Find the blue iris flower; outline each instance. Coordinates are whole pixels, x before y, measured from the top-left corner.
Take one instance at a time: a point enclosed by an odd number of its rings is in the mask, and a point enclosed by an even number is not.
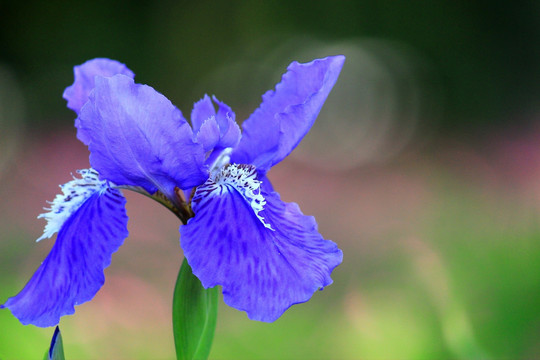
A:
[[[107,59],[91,60],[74,68],[75,82],[63,92],[69,108],[76,112],[77,137],[89,147],[91,169],[78,171],[80,176],[61,186],[62,192],[54,199],[48,212],[39,216],[48,220],[43,234],[38,240],[50,237],[58,232],[56,242],[46,258],[20,293],[6,301],[4,305],[23,323],[44,327],[57,325],[61,316],[75,313],[74,307],[92,299],[104,283],[104,270],[110,263],[112,253],[118,249],[128,235],[123,188],[147,194],[173,210],[185,224],[180,227],[180,242],[188,263],[205,288],[221,285],[224,300],[228,305],[246,312],[251,319],[269,322],[276,320],[291,305],[308,301],[315,291],[332,283],[331,272],[342,260],[342,252],[334,243],[320,236],[314,217],[303,215],[297,204],[283,202],[273,188],[266,175],[270,168],[285,158],[308,132],[338,77],[345,58],[341,56],[333,56],[303,64],[292,62],[275,89],[263,95],[262,105],[242,124],[241,131],[229,106],[207,95],[195,104],[191,114],[191,126],[176,107],[164,96],[148,86],[135,83],[133,72],[119,62]]]

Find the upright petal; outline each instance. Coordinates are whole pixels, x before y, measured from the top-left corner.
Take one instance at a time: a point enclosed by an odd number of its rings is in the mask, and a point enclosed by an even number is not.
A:
[[[194,134],[196,134],[204,123],[207,120],[212,117],[215,117],[216,113],[212,101],[208,95],[205,95],[204,97],[195,103],[191,113],[191,122]]]
[[[198,188],[192,203],[195,216],[185,225],[180,228],[182,249],[195,275],[199,278],[205,288],[221,285],[225,302],[232,307],[246,311],[250,319],[271,322],[275,320],[291,305],[307,301],[317,289],[321,289],[331,283],[330,273],[342,260],[342,253],[333,242],[323,239],[317,230],[317,226],[313,217],[304,216],[296,204],[282,202],[277,193],[263,193],[265,201],[262,211],[248,199],[238,189],[237,185],[232,186],[228,183],[219,183],[209,179],[206,183]]]
[[[109,77],[118,74],[122,74],[134,78],[134,73],[123,64],[117,61],[104,58],[96,58],[74,67],[74,83],[65,89],[62,97],[68,101],[67,106],[78,114],[83,106],[88,100],[88,96],[95,85],[95,76]],[[79,118],[75,119],[75,125],[77,129],[77,136],[84,144],[88,145],[89,139],[87,135],[80,128]]]
[[[204,182],[207,176],[204,161],[203,147],[193,141],[193,134],[191,128],[177,108],[169,100],[149,86],[137,84],[130,77],[120,75],[107,78],[97,76],[94,90],[80,114],[81,126],[90,136],[89,149],[91,153],[90,162],[103,178],[120,185],[141,186],[150,193],[160,190],[166,195],[173,198],[175,186],[184,189],[199,185]]]
[[[216,117],[216,120],[219,125],[220,131],[220,140],[218,146],[223,148],[232,147],[236,147],[240,140],[241,136],[241,132],[235,120],[235,114],[230,107],[226,104],[220,101],[214,96],[213,101],[218,105],[218,109]]]
[[[61,316],[74,314],[74,307],[92,299],[105,281],[103,271],[110,263],[112,253],[116,251],[128,234],[127,227],[127,217],[125,211],[125,199],[118,190],[107,188],[100,191],[96,191],[82,203],[78,209],[65,221],[49,254],[20,293],[9,299],[1,307],[9,308],[22,324],[31,324],[42,327],[55,326],[59,321]]]
[[[191,119],[193,130],[196,135],[197,141],[202,144],[205,148],[210,150],[215,147],[221,149],[236,146],[240,140],[241,133],[239,128],[235,121],[235,114],[228,105],[219,101],[215,96],[211,99],[218,105],[218,109],[217,114],[213,103],[209,96],[205,95],[202,99],[195,103],[191,115]],[[215,130],[216,126],[219,130],[219,137],[215,139]]]
[[[316,60],[305,64],[294,62],[289,65],[287,73],[283,75],[282,80],[276,87],[274,91],[269,91],[263,95],[263,101],[259,108],[243,123],[243,132],[241,140],[238,146],[232,154],[231,162],[253,164],[263,173],[287,156],[291,152],[310,129],[338,77],[345,59],[344,56],[339,55]]]
[[[220,136],[220,131],[217,123],[214,116],[212,116],[204,121],[200,127],[197,133],[195,138],[196,142],[202,145],[205,153],[213,149],[218,144]]]

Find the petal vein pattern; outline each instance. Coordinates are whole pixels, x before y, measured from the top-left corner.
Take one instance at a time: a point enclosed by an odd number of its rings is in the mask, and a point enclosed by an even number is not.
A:
[[[125,210],[125,199],[117,189],[107,188],[102,191],[94,191],[64,223],[58,234],[55,244],[46,258],[20,293],[9,299],[1,307],[9,308],[22,324],[31,324],[42,327],[55,326],[59,321],[61,316],[74,314],[74,306],[91,300],[104,283],[105,279],[103,271],[110,263],[112,254],[118,249],[128,235],[127,226],[128,219]]]
[[[225,191],[237,191],[247,202],[251,207],[254,213],[264,226],[271,230],[273,230],[270,224],[268,224],[260,214],[266,203],[265,199],[261,192],[261,182],[257,178],[257,172],[255,167],[251,165],[239,164],[228,164],[218,169],[217,169],[203,185],[199,187],[192,201],[194,203],[200,202],[214,195],[221,195]]]
[[[247,312],[250,319],[271,322],[280,317],[291,305],[308,301],[315,291],[333,283],[329,273],[342,262],[342,253],[332,241],[326,240],[318,233],[316,223],[313,217],[303,215],[295,203],[283,203],[277,193],[262,193],[266,201],[265,208],[260,212],[266,223],[270,224],[275,231],[270,230],[255,216],[251,207],[237,191],[200,193],[201,199],[193,203],[194,218],[180,228],[182,249],[195,274],[206,288],[222,285],[224,301],[230,306]]]

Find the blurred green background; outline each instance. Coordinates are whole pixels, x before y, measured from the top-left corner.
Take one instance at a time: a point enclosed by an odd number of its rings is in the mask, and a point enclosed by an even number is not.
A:
[[[222,304],[211,359],[540,359],[540,91],[540,2],[536,1],[329,1],[91,1],[83,2],[3,0],[0,9],[0,303],[20,290],[52,246],[53,239],[34,244],[45,222],[34,218],[76,169],[89,167],[87,149],[74,138],[73,115],[66,107],[61,93],[73,80],[72,67],[96,56],[121,60],[136,73],[136,81],[149,84],[167,96],[189,117],[192,104],[207,92],[231,105],[241,121],[259,105],[261,95],[278,81],[289,62],[342,53],[348,57],[343,72],[311,132],[293,154],[269,174],[284,200],[298,202],[304,213],[316,216],[322,234],[338,243],[344,252],[344,263],[333,272],[334,283],[305,304],[292,307],[273,325],[249,321],[245,315]],[[130,235],[106,271],[107,282],[93,301],[78,307],[75,315],[61,319],[66,356],[72,359],[174,359],[170,306],[175,278],[182,259],[176,219],[162,208],[133,194],[127,194]],[[7,310],[0,310],[0,360],[41,358],[54,331],[21,325]]]

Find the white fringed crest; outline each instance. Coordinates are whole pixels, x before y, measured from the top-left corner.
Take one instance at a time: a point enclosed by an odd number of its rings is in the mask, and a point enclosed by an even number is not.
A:
[[[266,201],[260,189],[262,182],[257,179],[257,172],[255,166],[243,164],[227,164],[220,168],[216,168],[211,173],[209,180],[198,188],[198,196],[202,197],[211,196],[212,193],[220,193],[226,188],[233,188],[249,203],[255,214],[265,227],[271,230],[274,230],[259,213],[264,209]]]
[[[99,174],[93,169],[83,169],[76,172],[81,175],[81,178],[76,178],[74,175],[72,180],[65,184],[60,186],[62,193],[57,195],[52,202],[47,202],[51,205],[50,208],[44,208],[48,212],[40,214],[37,218],[43,218],[47,220],[44,232],[36,241],[39,241],[52,236],[58,232],[67,219],[91,196],[98,191],[103,191],[108,187],[107,182],[99,179]]]

